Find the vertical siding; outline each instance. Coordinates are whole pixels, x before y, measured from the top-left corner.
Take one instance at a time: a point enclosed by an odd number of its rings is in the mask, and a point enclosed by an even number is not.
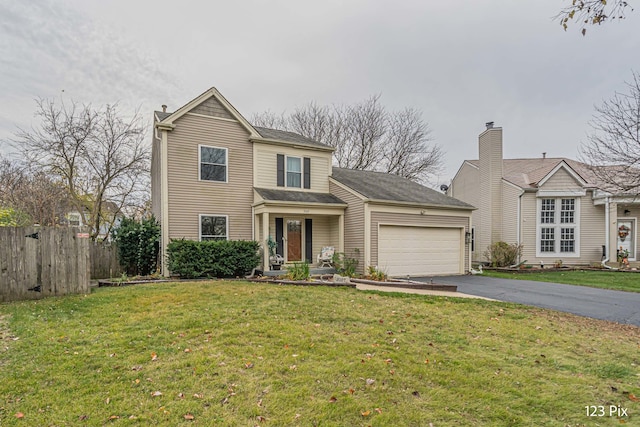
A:
[[[510,244],[517,243],[518,239],[517,233],[518,225],[518,197],[522,190],[504,182],[502,184],[503,197],[502,220],[502,240]]]
[[[372,265],[378,265],[378,232],[380,223],[399,225],[435,227],[463,227],[465,232],[469,231],[470,217],[460,216],[432,215],[426,215],[403,213],[379,212],[373,211],[371,214],[371,261]],[[469,257],[469,245],[465,245],[465,252],[463,255],[463,268],[468,267]]]
[[[252,222],[251,207],[253,200],[252,179],[253,152],[246,130],[237,122],[197,116],[186,114],[175,122],[176,128],[168,134],[168,152],[169,238],[199,239],[199,214],[217,214],[229,216],[228,229],[230,239],[250,240],[252,236]],[[228,183],[203,181],[199,181],[199,162],[198,144],[228,148]]]
[[[287,187],[277,187],[277,175],[276,164],[277,154],[282,154],[286,156],[307,157],[311,159],[311,189],[298,188],[291,189],[295,191],[304,191],[329,193],[328,177],[331,161],[331,152],[326,152],[311,150],[307,150],[260,142],[256,142],[254,145],[255,154],[257,161],[256,186],[262,188],[283,189]]]
[[[365,223],[364,214],[364,202],[352,193],[333,183],[328,184],[332,193],[349,205],[345,210],[344,221],[344,252],[348,257],[357,258],[359,262],[358,267],[358,273],[363,274],[365,270],[364,261],[364,251],[365,253],[364,242]]]
[[[480,175],[478,169],[466,163],[460,169],[451,184],[449,195],[470,204],[476,208],[480,208]],[[488,241],[483,241],[480,231],[481,229],[483,210],[477,209],[472,212],[472,224],[475,228],[475,251],[471,254],[473,262],[478,262],[482,260],[482,253],[488,244]]]

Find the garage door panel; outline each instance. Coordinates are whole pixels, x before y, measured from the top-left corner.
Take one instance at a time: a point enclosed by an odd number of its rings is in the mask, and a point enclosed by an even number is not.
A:
[[[391,276],[446,274],[460,274],[462,261],[461,250],[461,229],[451,228],[391,226],[386,225],[379,228],[378,245],[378,267],[384,270]]]

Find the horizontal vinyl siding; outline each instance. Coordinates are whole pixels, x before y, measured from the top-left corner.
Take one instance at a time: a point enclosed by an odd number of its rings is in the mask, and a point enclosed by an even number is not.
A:
[[[345,211],[344,220],[344,253],[349,257],[359,259],[358,272],[363,274],[365,269],[364,262],[364,233],[365,229],[364,208],[364,202],[352,193],[335,184],[330,183],[330,192],[348,204],[348,206]]]
[[[541,261],[547,266],[551,265],[556,259],[561,259],[565,265],[570,264],[588,264],[601,261],[602,247],[605,243],[604,206],[594,206],[590,192],[584,197],[575,198],[580,200],[579,232],[580,236],[580,257],[562,257],[562,253],[548,257],[536,257],[537,237],[536,233],[538,225],[536,215],[537,211],[537,198],[535,193],[525,193],[522,198],[522,235],[523,253],[522,260],[527,260],[527,264],[540,265]]]
[[[169,185],[169,238],[184,238],[197,240],[199,236],[199,214],[212,214],[229,215],[228,230],[230,239],[250,240],[252,236],[252,226],[251,207],[253,200],[252,177],[252,147],[245,129],[237,122],[197,116],[187,114],[176,121],[176,128],[169,133],[168,149],[169,155],[168,177]],[[228,183],[199,181],[199,163],[198,148],[200,144],[228,149]]]
[[[521,192],[521,190],[509,184],[503,182],[502,186],[503,196],[502,223],[503,228],[502,233],[503,241],[510,244],[515,244],[518,240],[517,232],[518,222],[518,197]]]
[[[297,188],[292,189],[298,191],[305,191],[327,193],[329,192],[328,178],[331,164],[331,153],[310,150],[298,149],[279,145],[275,145],[259,142],[254,142],[254,148],[257,161],[256,184],[257,187],[274,189],[283,189],[287,187],[277,187],[277,174],[276,163],[278,154],[302,158],[307,157],[311,159],[311,189]]]
[[[234,117],[221,105],[217,99],[211,97],[191,110],[190,112],[192,113],[215,117],[230,119],[234,119]]]
[[[463,227],[465,232],[469,231],[469,217],[461,216],[431,215],[421,215],[383,212],[374,212],[371,213],[371,263],[375,266],[378,262],[378,229],[380,223],[394,225],[420,226],[431,227]],[[469,250],[467,248],[463,257],[464,266],[468,265]],[[469,245],[464,246],[468,248]]]
[[[582,187],[565,169],[561,168],[554,173],[543,185],[538,188],[541,190],[565,190],[582,189]]]
[[[592,201],[591,192],[587,192],[587,196],[580,198],[581,217],[580,228],[581,239],[580,244],[580,263],[590,263],[600,261],[602,257],[602,245],[605,245],[605,205],[594,206]],[[566,264],[576,261],[570,260],[565,260]]]
[[[453,197],[470,204],[475,207],[480,208],[480,177],[479,170],[466,163],[465,162],[452,182],[451,186],[451,190],[448,194]],[[481,209],[477,209],[472,212],[472,223],[475,228],[475,251],[472,255],[475,262],[482,261],[482,254],[489,242],[482,240],[481,225],[481,217],[482,213]]]

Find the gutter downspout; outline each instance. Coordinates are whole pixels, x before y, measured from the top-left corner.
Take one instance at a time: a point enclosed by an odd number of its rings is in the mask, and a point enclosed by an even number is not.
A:
[[[606,264],[609,260],[609,256],[610,250],[609,246],[610,244],[609,239],[610,241],[610,224],[609,226],[610,218],[610,199],[608,195],[605,199],[605,238],[606,244],[605,249],[606,257],[602,260],[601,265],[603,268],[611,270],[618,270],[611,267]]]

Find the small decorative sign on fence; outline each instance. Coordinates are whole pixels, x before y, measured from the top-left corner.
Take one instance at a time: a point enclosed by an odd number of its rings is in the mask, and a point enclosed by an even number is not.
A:
[[[90,234],[88,233],[77,233],[77,237],[80,238],[89,238],[90,236]]]

